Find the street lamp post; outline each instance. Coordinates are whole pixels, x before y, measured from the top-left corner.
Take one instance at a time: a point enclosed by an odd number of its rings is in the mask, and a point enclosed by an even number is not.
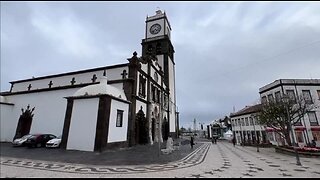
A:
[[[302,166],[301,165],[301,164],[299,156],[296,148],[295,147],[296,145],[294,136],[292,126],[290,119],[290,113],[289,115],[288,105],[287,103],[289,102],[289,98],[288,96],[284,94],[283,97],[284,100],[286,104],[285,103],[287,116],[289,122],[288,122],[291,134],[292,138],[292,142],[294,150],[296,157],[296,165]]]

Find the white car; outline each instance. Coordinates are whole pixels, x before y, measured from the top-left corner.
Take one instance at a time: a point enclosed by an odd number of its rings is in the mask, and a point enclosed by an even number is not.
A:
[[[23,137],[15,139],[14,141],[13,139],[12,145],[15,146],[24,146],[26,141],[27,141],[27,139],[33,135],[30,134],[26,134],[28,135],[24,135]]]
[[[56,148],[60,147],[61,140],[61,136],[57,136],[59,137],[50,140],[46,143],[46,147],[49,148]]]

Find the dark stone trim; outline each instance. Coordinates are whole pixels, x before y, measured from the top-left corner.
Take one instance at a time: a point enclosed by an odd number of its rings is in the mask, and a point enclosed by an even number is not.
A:
[[[107,145],[108,149],[107,147],[108,150],[111,149],[123,148],[128,147],[128,142],[126,141],[122,141],[120,142],[116,142],[108,143]]]
[[[124,86],[125,93],[128,99],[128,101],[131,101],[131,105],[129,106],[128,117],[128,125],[127,136],[128,146],[131,146],[136,145],[135,136],[135,132],[136,126],[135,128],[136,115],[135,111],[136,107],[136,99],[135,99],[137,92],[138,86],[137,88],[138,82],[137,84],[138,75],[138,71],[141,67],[141,64],[138,57],[136,52],[134,52],[132,57],[128,59],[129,63],[129,67],[128,78],[132,78],[132,81],[125,81],[123,84],[123,88]]]
[[[138,72],[145,76],[150,82],[151,80],[153,84],[159,88],[163,90],[164,90],[162,86],[160,85],[159,84],[159,83],[155,81],[152,77],[143,71],[141,70],[138,71]],[[165,76],[161,76],[161,79],[165,78],[163,77]]]
[[[55,87],[48,88],[38,89],[27,91],[10,92],[1,92],[0,95],[4,96],[13,95],[23,94],[34,93],[49,91],[57,90],[61,90],[73,88],[85,87],[86,86],[95,84],[99,84],[99,82],[94,82],[96,83],[86,83],[74,85],[69,85],[65,86]]]
[[[124,63],[126,64],[121,64],[109,66],[100,67],[96,68],[83,70],[70,72],[58,74],[45,76],[34,78],[26,79],[22,80],[12,81],[9,83],[17,83],[31,81],[39,80],[43,79],[59,77],[68,75],[72,75],[84,73],[96,71],[100,70],[109,69],[124,67],[128,66],[128,63]]]
[[[151,68],[152,66],[154,70],[162,77],[164,76],[164,74],[161,68],[161,71],[156,68],[156,66],[151,63]]]
[[[67,145],[67,143],[69,132],[71,120],[73,105],[73,99],[68,99],[67,101],[67,105],[65,117],[63,130],[62,134],[61,147],[62,149],[66,149]]]
[[[0,95],[4,96],[9,95],[23,94],[34,93],[42,92],[47,91],[60,90],[74,88],[84,87],[90,85],[99,84],[100,82],[91,82],[89,83],[85,83],[74,85],[61,86],[48,88],[38,89],[27,91],[9,92],[1,92]],[[113,80],[108,81],[108,84],[111,84],[122,83],[126,81],[132,81],[135,79],[128,78],[127,79]]]
[[[125,78],[127,79],[112,80],[108,80],[108,84],[111,84],[122,83],[126,81],[134,81],[134,79],[130,78]]]
[[[151,88],[150,78],[151,79],[150,77],[148,78],[147,79],[147,102],[150,102]],[[147,103],[146,106],[146,120],[149,124],[149,120],[151,120],[151,113],[149,103]],[[148,63],[147,69],[149,76],[150,76],[150,63]],[[152,139],[150,139],[149,128],[148,130],[148,143],[150,143]],[[151,122],[152,124],[152,121]]]
[[[169,89],[169,70],[168,63],[169,65],[168,60],[168,56],[164,56],[164,82],[167,88],[168,87]]]
[[[149,75],[141,69],[138,69],[139,74],[140,73],[148,78],[149,78]]]
[[[147,104],[149,103],[151,103],[146,100],[138,96],[136,96],[136,100],[138,100],[142,102]]]
[[[111,106],[111,102],[112,98],[109,96],[101,96],[99,99],[99,103],[98,114],[97,118],[96,131],[95,142],[94,151],[103,151],[106,147],[106,146],[108,139],[109,131],[108,133],[109,127],[110,116]]]
[[[0,104],[6,105],[10,105],[14,106],[14,104],[12,103],[0,102]]]
[[[96,95],[92,95],[80,96],[76,96],[64,97],[67,99],[88,99],[93,98],[104,97],[106,97],[104,96],[109,97],[116,100],[124,103],[131,104],[131,102],[121,99],[117,97],[112,96],[107,94],[100,94]]]

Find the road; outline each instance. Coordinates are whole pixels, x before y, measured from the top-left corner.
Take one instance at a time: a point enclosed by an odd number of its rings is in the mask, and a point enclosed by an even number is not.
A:
[[[14,177],[81,177],[141,177],[158,177],[181,178],[193,178],[233,177],[237,178],[244,177],[307,177],[320,178],[320,158],[311,158],[299,157],[303,166],[297,166],[295,156],[286,155],[274,152],[274,148],[260,148],[260,152],[256,152],[256,147],[246,147],[238,146],[234,147],[231,143],[224,141],[218,141],[216,145],[209,142],[205,142],[186,157],[180,160],[164,164],[134,165],[118,165],[112,166],[76,164],[45,161],[1,156],[1,177],[13,178]]]

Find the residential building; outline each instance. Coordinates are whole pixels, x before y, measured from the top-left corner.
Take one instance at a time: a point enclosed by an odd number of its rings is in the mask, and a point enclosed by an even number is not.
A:
[[[320,128],[319,124],[320,116],[320,79],[280,79],[275,81],[260,88],[259,91],[262,103],[273,101],[278,101],[285,96],[284,95],[288,96],[290,101],[296,102],[298,98],[302,98],[313,108],[303,116],[303,118],[292,126],[294,137],[299,146],[306,146],[310,144],[314,140],[316,141],[316,145],[320,148]],[[269,139],[273,144],[282,145],[286,143],[273,129],[269,128],[267,130]]]
[[[264,126],[259,124],[257,120],[257,115],[258,113],[261,109],[261,104],[251,106],[247,106],[237,112],[233,113],[230,114],[232,130],[233,131],[233,135],[236,139],[236,143],[242,145],[251,145],[259,143],[259,144],[263,143],[267,143],[267,139],[266,135],[265,128]]]

